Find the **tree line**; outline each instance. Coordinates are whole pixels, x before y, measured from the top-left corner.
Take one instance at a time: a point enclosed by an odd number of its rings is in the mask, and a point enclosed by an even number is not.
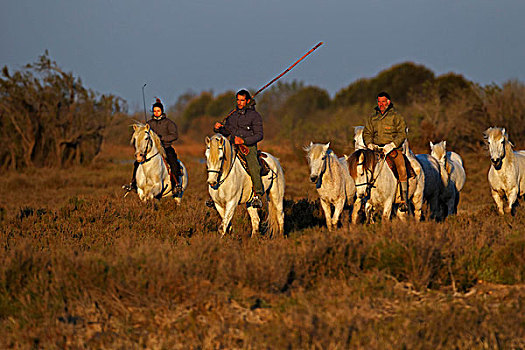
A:
[[[399,110],[404,116],[409,127],[409,141],[414,148],[428,148],[428,141],[446,140],[455,150],[478,150],[483,145],[481,134],[487,127],[496,125],[508,128],[511,140],[519,146],[525,146],[525,85],[517,80],[483,86],[467,79],[460,74],[450,73],[437,76],[425,66],[405,61],[380,72],[374,77],[357,79],[331,97],[326,90],[297,81],[276,83],[257,98],[257,108],[263,116],[266,140],[279,139],[299,150],[310,141],[323,142],[331,141],[334,149],[345,152],[352,152],[353,126],[362,125],[375,106],[375,96],[380,91],[388,91]],[[111,136],[112,140],[129,140],[129,118],[138,117],[127,113],[126,101],[114,95],[97,93],[83,86],[81,79],[61,69],[46,53],[14,73],[4,66],[0,79],[0,138],[4,146],[0,150],[0,168],[17,169],[27,167],[53,166],[62,167],[74,164],[88,164],[99,154],[104,140]],[[235,90],[215,94],[210,90],[196,93],[190,91],[178,97],[176,103],[168,108],[168,116],[178,123],[181,134],[200,140],[210,132],[214,121],[222,120],[234,106]],[[118,130],[125,138],[108,135]],[[116,130],[114,123],[124,120]]]

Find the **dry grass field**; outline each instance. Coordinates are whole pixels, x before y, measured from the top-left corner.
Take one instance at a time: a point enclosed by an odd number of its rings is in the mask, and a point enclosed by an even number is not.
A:
[[[153,204],[142,204],[134,194],[123,199],[120,186],[130,179],[132,149],[121,146],[106,146],[105,154],[89,167],[62,169],[41,169],[4,173],[0,178],[0,348],[74,348],[229,349],[233,348],[298,349],[525,349],[525,207],[519,207],[515,216],[498,217],[488,189],[486,177],[490,161],[487,155],[464,154],[468,178],[460,202],[458,215],[440,223],[395,221],[370,225],[349,226],[347,209],[341,228],[330,234],[323,223],[314,186],[308,182],[306,159],[280,145],[267,144],[263,147],[280,158],[286,176],[286,237],[249,237],[250,225],[246,210],[240,207],[233,220],[234,233],[221,239],[217,233],[219,214],[203,205],[207,195],[203,145],[188,141],[178,144],[177,151],[188,168],[191,182],[179,208],[169,198]]]

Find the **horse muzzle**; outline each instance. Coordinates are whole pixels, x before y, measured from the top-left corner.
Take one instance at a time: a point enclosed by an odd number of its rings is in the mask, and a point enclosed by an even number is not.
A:
[[[491,157],[491,161],[495,169],[498,170],[501,168],[502,164],[502,158],[492,159]]]
[[[135,155],[136,157],[136,161],[140,163],[142,163],[145,159],[144,155],[140,153]]]
[[[318,179],[318,176],[316,175],[312,175],[311,174],[310,179],[312,183],[316,183]]]

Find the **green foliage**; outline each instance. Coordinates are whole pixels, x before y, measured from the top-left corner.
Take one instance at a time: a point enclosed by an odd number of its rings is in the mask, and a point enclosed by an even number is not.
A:
[[[190,128],[193,121],[197,118],[205,114],[208,105],[212,102],[213,98],[211,92],[201,92],[201,94],[192,98],[186,105],[183,112],[179,127],[181,127],[182,131],[186,131]]]
[[[395,103],[404,104],[408,102],[409,95],[411,91],[417,91],[423,84],[434,81],[434,73],[426,67],[410,62],[405,62],[393,66],[381,72],[375,77],[371,79],[360,79],[350,85],[336,94],[334,102],[335,106],[345,106],[353,104],[373,104],[378,93],[382,91],[388,92]]]
[[[67,166],[73,164],[89,163],[99,153],[106,129],[115,115],[122,111],[125,105],[121,99],[113,95],[99,95],[83,86],[80,78],[75,78],[72,73],[67,73],[60,69],[55,62],[50,59],[47,52],[34,63],[27,64],[23,70],[10,73],[7,67],[3,67],[0,82],[0,138],[5,146],[0,151],[0,168],[17,168],[37,166]]]

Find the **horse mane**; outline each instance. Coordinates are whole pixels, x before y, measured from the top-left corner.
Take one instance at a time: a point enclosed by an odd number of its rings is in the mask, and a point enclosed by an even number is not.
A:
[[[373,171],[376,161],[375,157],[374,152],[367,149],[358,149],[348,157],[348,163],[350,175],[355,179],[357,176],[357,166],[359,162],[359,158],[363,155],[364,157],[363,166],[368,169],[372,169]]]

